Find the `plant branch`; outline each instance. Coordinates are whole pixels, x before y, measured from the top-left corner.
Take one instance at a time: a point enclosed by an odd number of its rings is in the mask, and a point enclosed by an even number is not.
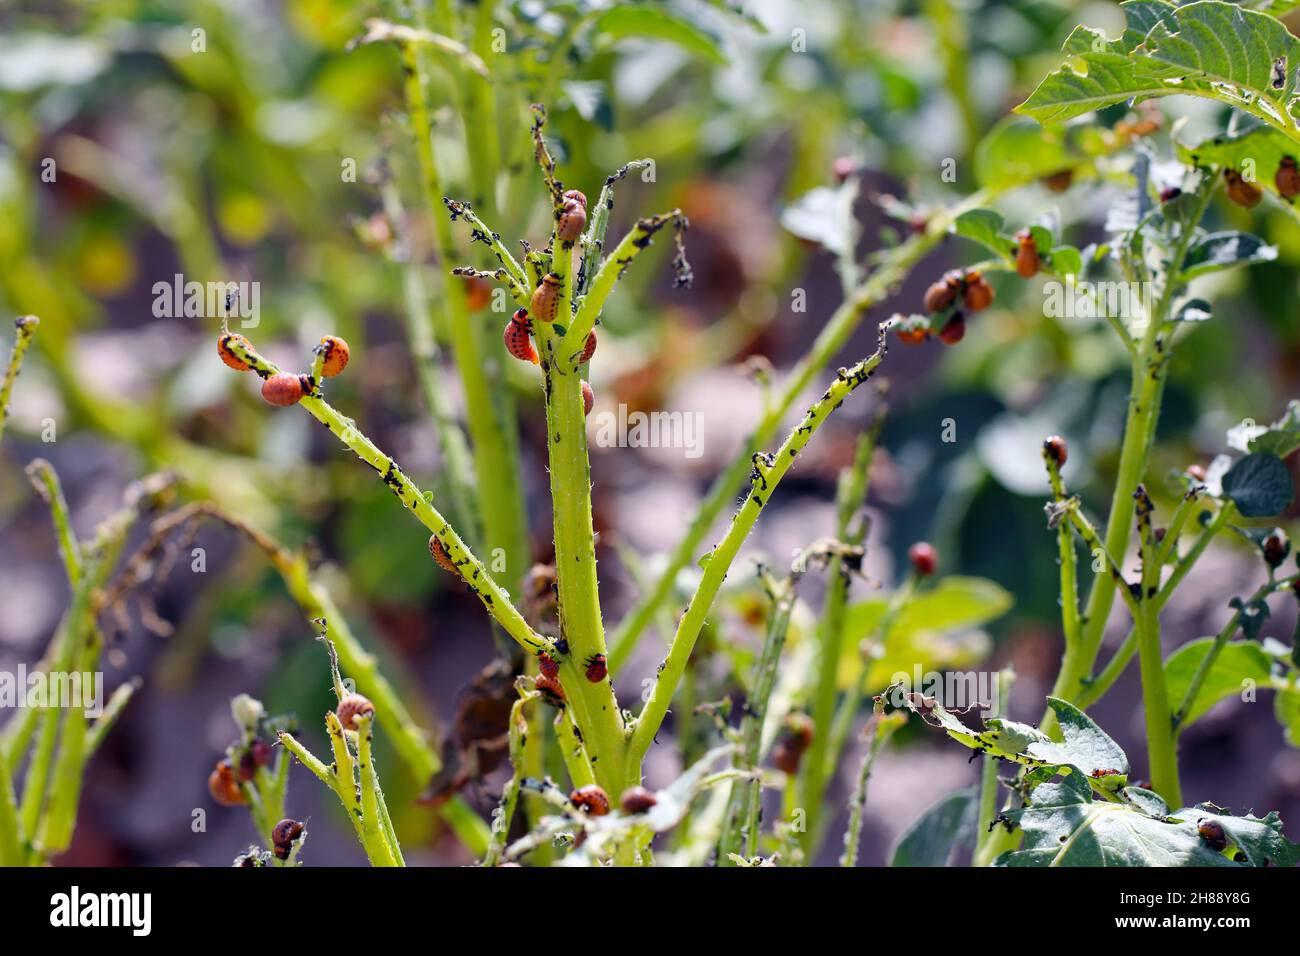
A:
[[[814,403],[774,455],[754,454],[749,492],[722,539],[709,555],[698,587],[683,615],[665,660],[635,727],[630,745],[632,765],[637,766],[658,732],[691,654],[702,626],[730,567],[767,501],[799,453],[836,407],[855,389],[868,380],[885,355],[889,322],[880,326],[878,350],[849,369],[841,369],[834,381],[818,401]]]
[[[35,315],[19,316],[15,321],[15,341],[3,377],[0,381],[0,438],[1,440],[8,417],[13,384],[20,373],[25,354],[29,347],[39,320]]]

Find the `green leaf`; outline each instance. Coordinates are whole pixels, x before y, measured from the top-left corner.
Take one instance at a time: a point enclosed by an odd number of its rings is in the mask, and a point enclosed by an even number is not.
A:
[[[1269,517],[1279,514],[1289,506],[1293,497],[1293,488],[1290,474],[1284,463],[1275,455],[1262,452],[1256,452],[1237,460],[1222,478],[1222,493],[1232,500],[1241,514],[1247,517]]]
[[[892,852],[889,865],[895,867],[943,867],[948,865],[956,849],[973,841],[978,805],[978,790],[969,788],[945,796],[932,806],[900,836]]]
[[[1206,234],[1196,240],[1188,250],[1181,276],[1186,280],[1208,273],[1243,265],[1275,260],[1277,256],[1277,247],[1267,245],[1261,238],[1245,233],[1229,231]]]
[[[1033,791],[1031,806],[1005,812],[1004,817],[1024,830],[1022,849],[1004,854],[996,861],[998,866],[1293,866],[1300,857],[1300,847],[1286,839],[1276,812],[1261,818],[1225,815],[1207,806],[1185,808],[1167,817],[1150,813],[1160,804],[1136,799],[1129,802],[1095,801],[1087,782],[1072,774],[1059,782],[1042,784]],[[1202,821],[1220,824],[1229,842],[1225,852],[1216,851],[1197,831]],[[1231,857],[1239,850],[1246,858],[1238,864]]]
[[[595,20],[596,33],[615,40],[634,37],[660,40],[672,43],[694,55],[716,64],[726,64],[727,60],[716,38],[696,24],[665,8],[637,5],[619,5],[610,8]]]
[[[1064,49],[1071,59],[1060,69],[1048,75],[1018,111],[1045,123],[1056,123],[1127,100],[1178,94],[1189,94],[1219,100],[1258,117],[1294,139],[1298,136],[1287,105],[1294,88],[1294,65],[1300,62],[1300,44],[1277,19],[1218,0],[1206,0],[1181,6],[1149,2],[1123,3],[1128,27],[1118,40],[1108,40],[1098,31],[1081,26],[1067,39]],[[1273,87],[1273,62],[1281,56],[1289,67],[1282,87]]]
[[[979,143],[975,156],[975,176],[982,187],[999,188],[1018,185],[1075,167],[1087,158],[1082,151],[1068,143],[1065,127],[1044,126],[1025,117],[1008,117],[999,122]]]
[[[1286,739],[1292,746],[1300,747],[1300,690],[1285,690],[1276,692],[1274,702],[1275,717],[1283,729]]]
[[[1241,693],[1243,680],[1266,684],[1270,680],[1271,659],[1259,643],[1252,641],[1236,641],[1226,644],[1210,669],[1193,705],[1182,721],[1183,728],[1193,723],[1220,701]],[[1173,708],[1177,708],[1187,691],[1194,675],[1216,641],[1214,637],[1203,637],[1188,643],[1177,649],[1164,664],[1168,700]]]
[[[956,234],[976,242],[982,245],[1004,260],[1009,258],[1015,243],[1013,239],[1005,233],[1004,220],[999,212],[987,208],[979,208],[965,211],[955,219],[952,228]]]
[[[1053,248],[1046,258],[1053,272],[1060,276],[1077,276],[1083,271],[1083,260],[1082,255],[1078,249],[1072,246],[1063,245]]]

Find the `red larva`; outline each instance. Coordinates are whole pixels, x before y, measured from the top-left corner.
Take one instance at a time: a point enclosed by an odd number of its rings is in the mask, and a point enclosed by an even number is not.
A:
[[[581,386],[584,408],[584,416],[589,416],[593,408],[595,399],[593,390],[587,381],[583,380]]]
[[[909,560],[918,576],[925,577],[934,574],[937,564],[937,551],[932,545],[926,542],[917,542],[910,547],[908,554]]]
[[[544,651],[540,651],[538,655],[539,668],[541,675],[553,679],[558,678],[559,668],[559,663]]]
[[[641,814],[647,812],[657,804],[657,798],[652,792],[641,786],[634,786],[624,791],[620,799],[620,803],[624,812],[630,814]]]
[[[1064,438],[1055,434],[1046,438],[1043,443],[1044,452],[1058,468],[1063,467],[1068,459],[1068,446]]]
[[[337,718],[344,729],[355,730],[355,720],[359,717],[372,717],[375,713],[375,708],[372,702],[362,695],[353,693],[345,696],[339,701],[335,711]]]
[[[459,577],[460,571],[450,556],[441,540],[435,535],[431,535],[428,544],[429,550],[436,563],[445,570]]]
[[[308,377],[284,373],[278,373],[267,378],[262,385],[261,391],[263,399],[269,404],[282,407],[294,405],[312,390]]]
[[[994,297],[994,291],[978,270],[971,269],[966,272],[964,278],[965,285],[963,295],[966,306],[971,311],[981,311],[990,305]]]
[[[587,219],[585,205],[575,199],[567,199],[564,204],[562,210],[557,218],[556,233],[561,242],[571,244],[577,241],[586,225]]]
[[[562,198],[566,201],[575,201],[581,205],[585,210],[587,206],[587,198],[584,193],[576,189],[571,189],[564,192]]]
[[[579,358],[579,364],[583,364],[589,361],[592,357],[597,347],[597,336],[593,329],[588,335],[582,352]]]
[[[557,317],[561,284],[561,278],[553,273],[547,273],[542,279],[534,291],[531,300],[531,313],[540,320],[549,323],[554,322]]]
[[[222,806],[233,806],[240,805],[246,802],[245,798],[230,761],[226,759],[217,763],[208,780],[209,791],[215,801]]]
[[[539,358],[530,338],[531,324],[527,310],[519,309],[507,323],[503,333],[503,339],[505,347],[510,354],[520,360],[534,364],[539,364]]]
[[[273,829],[272,834],[273,852],[278,859],[285,860],[289,857],[293,844],[302,834],[305,828],[303,823],[290,818],[286,818],[278,822]]]
[[[940,340],[948,345],[954,345],[960,342],[964,337],[966,329],[965,321],[961,312],[956,312],[943,327],[939,333]]]
[[[1283,155],[1275,175],[1275,185],[1280,195],[1288,200],[1300,194],[1300,169],[1297,165],[1296,158],[1290,155]]]
[[[236,344],[245,349],[252,349],[251,344],[248,339],[238,333],[225,333],[218,339],[218,351],[223,363],[229,367],[238,371],[247,371],[251,366],[232,351],[231,346]]]
[[[346,341],[337,336],[330,335],[322,338],[316,350],[323,356],[322,369],[322,375],[326,377],[338,376],[346,367],[350,357],[350,351]]]
[[[1041,259],[1031,230],[1025,229],[1017,235],[1018,247],[1016,255],[1016,268],[1019,275],[1023,278],[1031,278],[1038,273],[1041,266]]]
[[[610,811],[610,800],[604,789],[595,784],[590,784],[574,790],[570,795],[570,802],[576,807],[585,811],[591,816],[604,816]]]
[[[586,676],[587,680],[593,683],[598,683],[606,678],[608,674],[607,659],[605,654],[595,654],[585,660],[586,670]]]
[[[556,677],[539,674],[534,679],[535,688],[542,693],[548,702],[556,706],[561,706],[565,699],[564,691],[559,681]]]

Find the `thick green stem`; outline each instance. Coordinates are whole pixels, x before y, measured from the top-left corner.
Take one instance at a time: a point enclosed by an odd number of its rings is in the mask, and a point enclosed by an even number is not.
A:
[[[607,652],[599,599],[590,492],[591,483],[583,397],[578,373],[567,371],[554,354],[555,336],[543,337],[543,369],[546,380],[547,433],[557,575],[560,631],[569,651],[559,656],[562,683],[581,729],[597,780],[614,797],[626,784],[626,742],[623,718],[608,675],[594,683],[586,679],[587,663]]]

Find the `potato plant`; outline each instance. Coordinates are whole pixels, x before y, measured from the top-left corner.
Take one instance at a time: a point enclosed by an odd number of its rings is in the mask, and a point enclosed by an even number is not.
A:
[[[1274,209],[1299,226],[1300,44],[1271,13],[1219,1],[1130,0],[1119,37],[1081,25],[1066,40],[1063,65],[975,145],[973,188],[925,188],[903,200],[880,192],[864,155],[841,156],[830,179],[786,206],[781,224],[834,259],[839,306],[799,327],[801,354],[784,375],[755,360],[763,407],[663,554],[647,554],[598,534],[588,417],[602,401],[592,375],[628,331],[612,314],[650,312],[650,282],[697,294],[715,277],[695,255],[688,205],[641,208],[658,164],[648,155],[608,167],[600,144],[553,133],[556,104],[583,91],[563,78],[567,55],[634,37],[664,40],[708,58],[709,37],[670,9],[575,5],[558,36],[523,5],[420,3],[367,20],[349,49],[390,48],[402,71],[380,139],[386,155],[361,171],[374,216],[352,224],[368,255],[399,280],[403,351],[438,454],[436,475],[406,469],[374,439],[366,391],[385,376],[382,353],[344,327],[289,364],[282,344],[231,322],[232,296],[210,324],[203,360],[263,399],[255,418],[304,415],[325,427],[330,449],[410,516],[400,535],[427,537],[428,562],[482,608],[480,638],[492,653],[445,722],[427,689],[367,647],[341,582],[283,527],[264,528],[263,465],[223,482],[195,476],[215,460],[196,440],[139,439],[156,474],[135,484],[90,541],[77,539],[54,467],[36,458],[26,472],[50,515],[72,599],[38,669],[49,674],[98,670],[113,625],[136,600],[163,633],[150,601],[202,524],[236,533],[297,607],[296,639],[316,634],[332,697],[324,713],[273,716],[248,692],[230,702],[235,732],[206,781],[213,802],[248,816],[256,842],[228,854],[237,866],[309,866],[308,818],[294,804],[309,785],[333,796],[369,864],[394,868],[419,859],[399,824],[396,778],[411,779],[464,858],[480,865],[771,866],[860,863],[874,781],[908,750],[898,742],[931,727],[981,760],[976,784],[937,800],[892,847],[895,865],[1296,866],[1300,857],[1277,812],[1241,813],[1185,797],[1178,744],[1186,730],[1245,685],[1269,690],[1287,742],[1300,745],[1300,644],[1263,636],[1273,595],[1300,595],[1300,561],[1283,526],[1295,493],[1287,458],[1300,447],[1300,398],[1275,423],[1232,428],[1218,457],[1161,474],[1158,436],[1171,370],[1189,341],[1215,321],[1216,279],[1273,262],[1278,249],[1243,228],[1219,228],[1218,203],[1230,203],[1237,225]],[[872,482],[892,467],[886,437],[897,408],[884,379],[905,350],[962,349],[999,305],[1026,286],[1067,299],[1096,350],[1123,356],[1128,396],[1105,509],[1070,489],[1071,435],[1062,422],[1008,453],[1043,466],[1044,528],[1056,555],[1062,651],[1037,724],[1008,719],[1004,707],[1018,678],[972,631],[1005,615],[1016,598],[992,580],[962,574],[962,550],[915,539],[892,587],[871,577]],[[0,731],[0,865],[45,865],[70,849],[89,761],[138,685],[130,682],[93,718],[49,704],[24,710]],[[745,549],[760,519],[818,447],[831,417],[852,419],[851,451],[837,459],[833,528],[808,530],[792,559]],[[1248,594],[1223,593],[1219,631],[1170,649],[1163,621],[1218,538],[1245,543],[1258,555],[1258,583]],[[1137,661],[1143,749],[1126,751],[1090,714]],[[983,665],[992,681],[985,720],[912,685],[913,670],[968,672]],[[541,550],[532,545],[525,418],[539,421],[549,515]],[[194,270],[210,270],[221,256],[186,216],[167,226]],[[1,430],[37,320],[21,317],[0,392]],[[1194,135],[1179,117],[1186,96],[1231,108],[1222,127]],[[615,621],[597,554],[635,581],[636,594]],[[1113,200],[1099,235],[1072,222],[1100,196]],[[126,408],[98,409],[110,434],[145,429]],[[980,250],[957,268],[929,271],[943,246]],[[866,240],[863,205],[890,218],[878,246]],[[71,403],[98,406],[56,361]],[[525,39],[507,50],[496,42],[503,22]],[[1026,216],[1046,192],[1066,209]],[[873,344],[835,368],[859,332]],[[305,489],[326,466],[308,461],[297,479]],[[1106,629],[1121,618],[1128,637],[1110,648]],[[638,659],[658,660],[637,691]],[[476,789],[488,789],[492,811],[475,809]],[[912,310],[885,314],[897,297]]]

